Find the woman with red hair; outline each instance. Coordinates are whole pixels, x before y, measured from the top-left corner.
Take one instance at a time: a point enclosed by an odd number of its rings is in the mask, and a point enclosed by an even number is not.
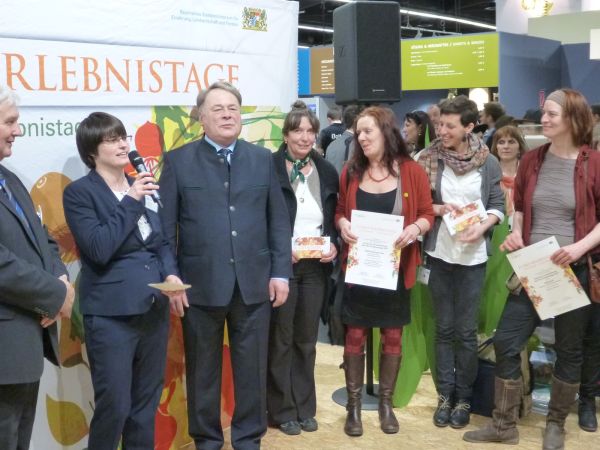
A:
[[[363,384],[365,356],[364,349],[368,329],[374,327],[381,328],[382,340],[382,354],[380,358],[379,417],[382,431],[386,433],[398,433],[399,426],[392,407],[392,397],[400,364],[402,327],[410,322],[410,289],[415,283],[417,265],[421,262],[417,237],[427,232],[433,221],[432,200],[425,171],[412,160],[402,137],[394,115],[390,109],[381,107],[369,107],[359,115],[356,122],[355,149],[353,156],[341,174],[340,191],[336,212],[335,221],[344,242],[342,261],[346,261],[349,245],[356,243],[357,236],[353,234],[350,220],[353,209],[404,216],[404,229],[396,242],[396,247],[402,249],[399,265],[399,276],[396,290],[388,290],[356,285],[347,285],[342,308],[342,320],[347,325],[344,354],[344,365],[348,398],[345,431],[350,436],[362,436],[361,409],[361,392]]]

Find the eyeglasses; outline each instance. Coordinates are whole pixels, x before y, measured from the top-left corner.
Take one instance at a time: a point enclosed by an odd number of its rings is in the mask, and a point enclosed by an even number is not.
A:
[[[117,136],[109,138],[105,138],[102,142],[112,145],[118,144],[122,139],[126,144],[131,144],[132,140],[132,136],[130,135],[126,135],[128,136]]]

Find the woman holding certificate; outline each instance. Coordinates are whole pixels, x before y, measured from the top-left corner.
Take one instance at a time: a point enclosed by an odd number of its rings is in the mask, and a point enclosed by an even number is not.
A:
[[[365,361],[364,348],[369,328],[380,327],[382,336],[382,354],[380,358],[379,417],[382,431],[386,433],[398,433],[399,426],[393,411],[392,397],[400,364],[402,327],[411,321],[409,289],[415,284],[417,264],[421,263],[417,237],[427,232],[433,220],[432,204],[426,174],[411,158],[393,113],[390,109],[381,107],[368,107],[358,116],[356,124],[355,145],[356,151],[341,174],[340,191],[336,212],[336,224],[345,243],[342,259],[346,271],[349,247],[357,242],[357,235],[353,232],[351,220],[354,211],[378,213],[391,217],[403,216],[403,229],[394,244],[401,252],[399,263],[396,267],[398,278],[395,290],[347,284],[343,302],[342,319],[347,326],[344,353],[344,365],[348,398],[346,420],[344,430],[349,436],[361,436],[363,431],[361,419],[361,393],[363,384]]]
[[[426,236],[424,247],[427,254],[427,266],[430,270],[429,285],[434,308],[436,325],[436,386],[438,393],[438,404],[433,417],[434,424],[439,427],[462,428],[469,423],[472,388],[477,372],[477,332],[479,305],[490,247],[491,228],[504,218],[504,196],[500,187],[501,173],[499,164],[480,138],[471,133],[479,116],[475,102],[462,95],[442,102],[438,138],[421,155],[418,161],[426,170],[433,195],[435,222],[431,232]]]
[[[543,133],[551,142],[524,154],[520,162],[515,183],[515,210],[512,231],[500,248],[511,252],[554,236],[561,247],[551,255],[552,262],[558,265],[571,267],[585,291],[589,294],[586,257],[589,253],[596,258],[600,250],[600,227],[597,222],[600,211],[600,153],[589,148],[592,138],[592,113],[584,97],[575,90],[561,89],[550,94],[545,100],[542,119]],[[589,412],[590,427],[595,424],[594,376],[598,374],[600,362],[600,305],[595,303],[556,315],[554,322],[556,359],[543,444],[543,449],[563,449],[565,436],[564,423],[577,393],[580,389],[580,426],[582,405]],[[523,386],[521,379],[519,354],[540,321],[533,304],[523,288],[520,292],[509,296],[498,326],[494,342],[496,357],[495,406],[492,423],[480,430],[466,433],[464,439],[471,442],[493,442],[518,443],[519,437],[516,425]]]
[[[168,243],[163,237],[159,218],[149,197],[158,187],[151,173],[139,173],[134,180],[123,172],[128,163],[129,140],[122,122],[110,114],[95,112],[80,122],[76,135],[77,147],[82,160],[90,170],[88,174],[67,186],[64,192],[65,216],[81,255],[79,294],[86,344],[90,365],[95,404],[88,442],[89,449],[116,449],[121,441],[123,448],[154,448],[154,429],[155,417],[163,386],[169,324],[169,299],[147,284],[165,281],[181,286],[175,259]],[[182,316],[187,301],[185,291],[168,292],[173,310]]]
[[[326,293],[327,279],[332,269],[332,262],[337,255],[337,231],[333,223],[338,191],[338,178],[336,169],[313,148],[319,128],[319,121],[303,102],[297,101],[287,115],[283,125],[284,142],[273,157],[275,166],[286,202],[293,232],[292,249],[293,276],[289,281],[289,295],[285,304],[272,311],[269,344],[267,406],[270,423],[278,425],[283,434],[294,435],[317,430],[314,370],[320,313]]]

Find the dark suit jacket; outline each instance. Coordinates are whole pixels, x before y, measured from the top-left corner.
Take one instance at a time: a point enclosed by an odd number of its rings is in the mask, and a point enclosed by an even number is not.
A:
[[[338,245],[337,239],[338,233],[334,223],[334,219],[337,202],[337,196],[339,188],[339,182],[337,172],[331,163],[327,161],[316,151],[312,150],[310,155],[318,173],[319,177],[321,204],[323,209],[323,236],[330,236],[331,243]],[[286,147],[284,143],[280,148],[273,156],[276,170],[281,186],[289,213],[289,217],[292,229],[295,222],[297,207],[297,203],[296,196],[291,185],[286,167],[285,158],[285,153]]]
[[[7,169],[0,165],[0,170],[6,179],[9,188],[23,210],[30,225],[30,229],[23,223],[10,203],[0,194],[0,384],[30,383],[40,379],[43,369],[43,357],[45,356],[52,362],[58,365],[57,329],[55,324],[44,330],[40,324],[42,316],[55,317],[64,303],[66,292],[66,286],[57,278],[67,272],[59,256],[57,245],[48,235],[35,212],[32,202],[26,189],[17,177]]]
[[[83,314],[102,315],[106,316],[143,314],[150,309],[154,297],[167,301],[157,290],[149,287],[148,283],[162,282],[167,275],[178,274],[174,257],[169,244],[162,233],[158,214],[146,208],[145,204],[126,195],[120,202],[96,170],[91,170],[89,174],[73,182],[65,189],[63,202],[67,221],[80,252],[82,264],[79,286],[80,309]],[[142,214],[146,215],[152,229],[151,235],[144,242],[138,228],[138,221]]]
[[[269,279],[275,277],[289,278],[291,274],[291,234],[288,216],[280,185],[274,169],[270,150],[238,140],[231,158],[231,172],[210,144],[201,139],[165,154],[160,186],[164,207],[160,212],[166,235],[176,250],[183,281],[193,285],[187,296],[191,304],[207,306],[224,306],[229,304],[237,280],[244,304],[254,304],[269,301],[268,287]]]

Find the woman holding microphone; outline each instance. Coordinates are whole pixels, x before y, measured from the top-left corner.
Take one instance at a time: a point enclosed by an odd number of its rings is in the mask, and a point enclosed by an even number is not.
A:
[[[151,173],[139,173],[134,180],[125,174],[124,169],[128,164],[129,140],[122,122],[110,114],[95,112],[83,120],[77,129],[76,142],[81,159],[90,170],[88,174],[66,187],[64,194],[64,206],[66,218],[81,255],[82,264],[79,285],[80,310],[83,315],[86,346],[90,364],[95,403],[88,443],[90,450],[115,450],[122,438],[123,448],[154,448],[154,421],[163,386],[169,323],[169,298],[147,284],[165,281],[173,285],[181,285],[174,258],[169,245],[162,235],[160,222],[154,206],[148,196],[159,188]],[[168,291],[173,312],[183,316],[183,306],[188,306],[185,290]]]

